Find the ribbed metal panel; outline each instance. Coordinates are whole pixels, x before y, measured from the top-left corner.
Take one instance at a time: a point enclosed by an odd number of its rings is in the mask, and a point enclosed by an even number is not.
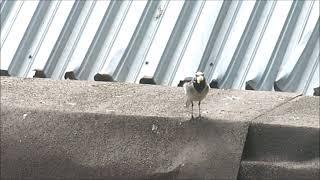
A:
[[[303,93],[309,95],[314,94],[314,89],[319,87],[319,1],[231,1],[227,0],[223,1],[169,1],[165,0],[149,1],[78,1],[74,0],[36,1],[23,1],[1,0],[1,74],[6,75],[24,77],[46,77],[56,79],[66,79],[120,81],[168,85],[176,86],[187,77],[191,77],[197,70],[204,71],[211,87],[220,88],[287,91]]]

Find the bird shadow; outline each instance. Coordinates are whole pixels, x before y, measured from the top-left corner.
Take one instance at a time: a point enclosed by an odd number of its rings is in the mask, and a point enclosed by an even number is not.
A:
[[[202,120],[208,119],[201,116],[197,116],[197,117],[192,116],[191,118],[190,116],[190,122],[195,122],[193,123],[204,121]]]

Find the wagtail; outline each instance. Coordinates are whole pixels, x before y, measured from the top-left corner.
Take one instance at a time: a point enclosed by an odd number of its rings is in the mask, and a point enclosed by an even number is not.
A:
[[[189,82],[184,83],[184,87],[185,93],[187,97],[186,103],[186,107],[189,107],[191,103],[192,109],[192,118],[194,117],[193,114],[193,103],[194,101],[198,101],[199,113],[199,117],[201,117],[200,107],[201,101],[205,98],[208,93],[209,89],[209,85],[207,83],[203,73],[202,72],[198,72],[194,75],[196,76]]]

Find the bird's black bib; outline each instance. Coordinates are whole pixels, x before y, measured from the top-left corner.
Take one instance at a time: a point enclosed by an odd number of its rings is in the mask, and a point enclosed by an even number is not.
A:
[[[198,84],[195,80],[193,83],[193,85],[197,92],[201,93],[204,89],[206,86],[206,84],[204,83],[206,83],[204,79],[203,81],[202,81],[199,83]]]

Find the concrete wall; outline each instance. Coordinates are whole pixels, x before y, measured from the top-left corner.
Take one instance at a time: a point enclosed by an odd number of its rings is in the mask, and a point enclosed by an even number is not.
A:
[[[146,85],[84,81],[57,81],[45,79],[25,79],[1,77],[1,179],[132,179],[319,179],[319,97],[306,97],[298,94],[266,92],[221,90],[211,89],[208,96],[202,103],[202,118],[190,119],[190,111],[184,107],[184,96],[182,88],[151,85]]]

